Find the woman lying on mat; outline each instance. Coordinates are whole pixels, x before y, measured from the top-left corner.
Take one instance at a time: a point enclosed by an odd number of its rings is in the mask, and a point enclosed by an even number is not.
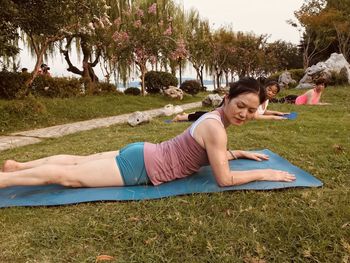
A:
[[[266,100],[264,100],[264,102],[260,104],[255,114],[255,119],[268,120],[283,120],[287,118],[283,116],[286,114],[290,114],[288,113],[277,111],[267,110],[267,107],[269,103],[269,100],[274,99],[279,92],[280,91],[280,87],[277,81],[269,81],[264,85],[266,96]]]
[[[280,91],[280,87],[277,81],[268,81],[264,86],[265,91],[266,95],[266,99],[260,104],[255,114],[255,119],[268,120],[270,119],[275,120],[280,120],[287,119],[283,116],[289,113],[287,113],[276,111],[267,110],[267,107],[269,103],[269,100],[274,99],[279,92]],[[176,115],[172,121],[176,122],[177,121],[190,121],[192,122],[197,120],[198,119],[208,111],[196,111],[196,112],[188,114],[187,113],[183,113]]]
[[[71,187],[98,187],[151,184],[156,185],[188,176],[196,172],[204,165],[210,164],[218,185],[223,186],[239,185],[253,181],[261,180],[290,182],[295,180],[295,176],[284,171],[269,169],[263,169],[244,171],[230,171],[228,161],[233,159],[244,158],[258,161],[267,160],[269,156],[262,154],[243,151],[237,151],[227,150],[227,137],[226,128],[231,125],[238,126],[253,118],[260,102],[264,100],[265,94],[256,80],[249,78],[244,78],[232,84],[229,93],[225,96],[223,105],[210,113],[204,115],[181,134],[170,140],[157,144],[139,142],[128,145],[119,151],[106,152],[88,156],[81,156],[59,155],[22,163],[7,159],[3,166],[3,172],[0,172],[0,187],[6,187],[18,185],[35,185],[58,184]]]
[[[329,105],[329,103],[321,103],[320,100],[322,94],[327,84],[326,80],[322,78],[320,78],[315,81],[314,88],[309,90],[303,94],[299,96],[297,95],[289,95],[283,98],[271,100],[271,102],[278,103],[287,103],[299,105],[306,105],[304,104],[313,105]]]

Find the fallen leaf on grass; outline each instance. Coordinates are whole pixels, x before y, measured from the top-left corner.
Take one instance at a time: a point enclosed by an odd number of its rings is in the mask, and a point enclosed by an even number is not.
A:
[[[114,257],[107,255],[100,255],[96,257],[96,261],[94,262],[98,263],[96,262],[106,261],[110,261],[114,259]]]
[[[343,247],[347,252],[348,253],[350,253],[350,245],[345,239],[341,239],[341,243]]]
[[[341,228],[343,229],[347,227],[350,227],[350,222],[346,222],[348,223],[343,224]]]
[[[335,153],[337,154],[344,153],[345,151],[344,147],[340,145],[334,144],[332,147]]]

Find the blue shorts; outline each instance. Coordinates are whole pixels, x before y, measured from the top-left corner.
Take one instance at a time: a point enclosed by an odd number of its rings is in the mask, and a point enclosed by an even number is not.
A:
[[[146,171],[144,161],[144,142],[136,142],[128,145],[121,149],[118,156],[116,156],[116,161],[120,171],[125,186],[136,185],[140,185],[151,184]]]

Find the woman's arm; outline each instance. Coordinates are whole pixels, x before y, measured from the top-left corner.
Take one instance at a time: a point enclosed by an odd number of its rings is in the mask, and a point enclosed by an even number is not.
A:
[[[307,98],[306,104],[312,104],[312,99],[313,89],[310,90],[305,93]]]
[[[215,178],[219,186],[227,186],[238,185],[254,181],[261,180],[282,181],[289,182],[295,180],[295,177],[287,172],[269,169],[264,169],[245,171],[230,171],[228,160],[228,153],[226,149],[227,141],[227,135],[225,129],[222,127],[218,127],[217,122],[214,120],[208,121],[202,123],[197,127],[198,133],[202,140],[206,149],[209,161],[213,171]]]
[[[269,156],[268,155],[254,152],[238,150],[227,150],[227,156],[228,160],[243,159],[249,159],[257,161],[269,160]]]
[[[288,113],[287,113],[276,111],[266,110],[264,114],[265,115],[275,115],[282,116],[286,114],[290,114]]]
[[[259,120],[282,120],[287,119],[286,117],[274,115],[267,115],[263,114],[265,115],[256,114],[254,118],[254,119]]]

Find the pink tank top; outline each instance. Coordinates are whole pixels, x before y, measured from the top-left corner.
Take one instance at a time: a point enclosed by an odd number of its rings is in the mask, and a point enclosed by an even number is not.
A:
[[[172,139],[158,144],[154,144],[146,142],[144,145],[144,159],[146,171],[149,178],[153,185],[158,185],[162,183],[185,177],[198,171],[202,166],[210,164],[209,163],[206,151],[193,137],[194,130],[200,122],[206,119],[211,118],[217,119],[223,125],[221,119],[218,115],[209,112],[209,113],[203,115],[187,129],[181,134]],[[223,114],[219,111],[221,116]]]
[[[315,104],[319,103],[320,97],[321,97],[321,93],[317,92],[314,88],[312,92],[311,104]],[[304,94],[297,97],[295,103],[296,105],[300,105],[307,104],[307,96],[305,92]]]

